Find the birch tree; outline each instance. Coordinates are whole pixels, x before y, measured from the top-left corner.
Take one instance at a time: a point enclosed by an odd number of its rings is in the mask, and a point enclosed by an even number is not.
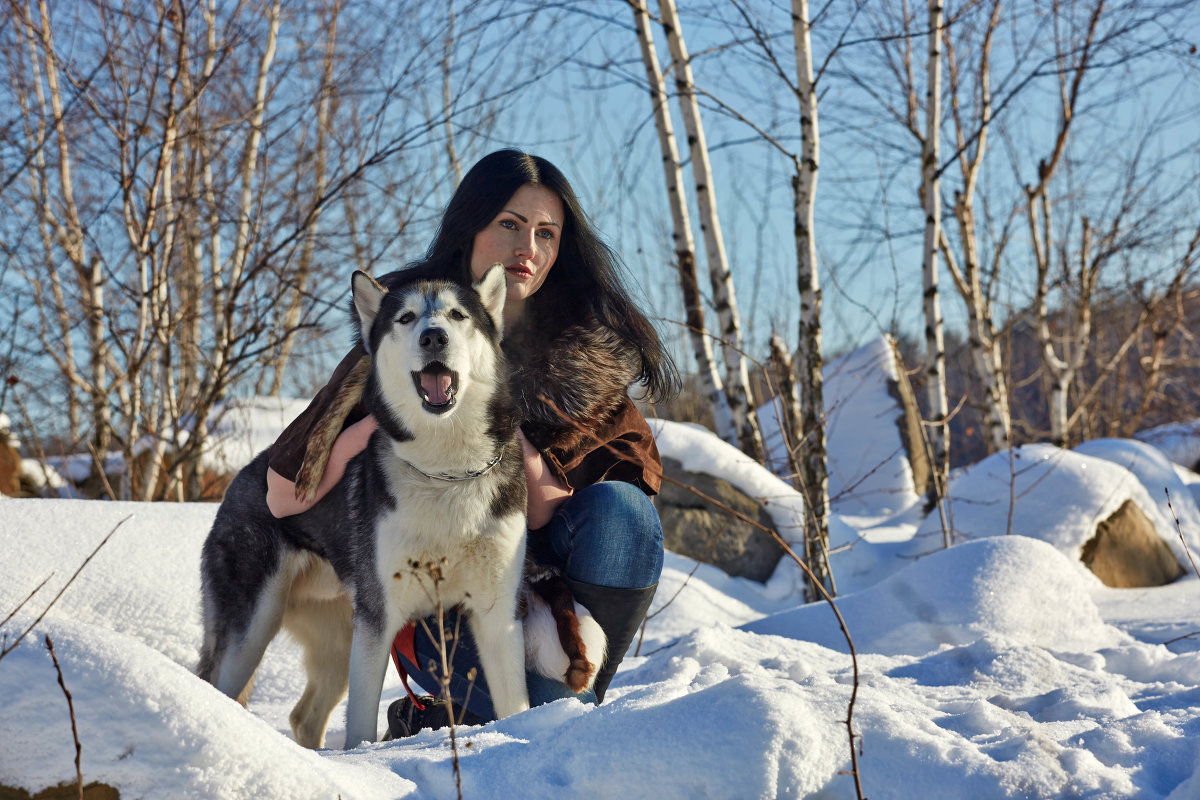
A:
[[[942,253],[966,308],[968,321],[968,341],[975,374],[983,389],[987,438],[991,451],[1001,451],[1009,446],[1011,435],[1008,389],[994,304],[995,275],[1002,247],[996,249],[991,267],[983,260],[976,206],[981,171],[984,165],[993,117],[991,77],[991,54],[994,36],[1000,21],[1001,1],[993,0],[972,70],[973,86],[969,95],[973,108],[964,108],[960,65],[951,39],[943,30],[957,161],[961,176],[961,186],[956,190],[953,211],[961,260],[955,253],[947,236],[941,235]]]
[[[743,346],[741,328],[732,278],[718,216],[714,181],[690,62],[674,0],[660,0],[659,4],[668,45],[672,59],[675,82],[688,142],[700,221],[713,291],[713,300],[720,324],[722,350],[726,368],[726,393],[742,450],[758,461],[763,458],[763,446],[750,388],[749,372]]]
[[[678,149],[668,102],[666,83],[656,53],[649,16],[643,0],[628,0],[632,9],[643,62],[645,66],[660,148],[665,181],[672,218],[676,263],[686,316],[687,332],[696,362],[702,392],[714,415],[715,432],[724,440],[735,446],[739,445],[739,434],[715,359],[711,339],[708,335],[696,267],[696,253]]]
[[[1085,360],[1091,339],[1092,321],[1092,299],[1103,258],[1093,252],[1091,223],[1086,216],[1082,218],[1082,225],[1073,330],[1061,353],[1057,352],[1050,324],[1047,300],[1054,239],[1051,204],[1047,189],[1066,151],[1083,80],[1089,69],[1098,26],[1105,4],[1099,1],[1092,10],[1081,44],[1065,46],[1058,40],[1059,122],[1050,154],[1038,162],[1036,183],[1025,184],[1025,208],[1037,276],[1034,305],[1037,337],[1043,364],[1050,376],[1049,411],[1051,442],[1061,447],[1067,446],[1069,430],[1068,396],[1072,383]]]
[[[922,153],[922,182],[921,197],[925,212],[922,266],[926,349],[926,395],[931,424],[928,429],[934,478],[931,484],[932,501],[941,502],[949,471],[949,454],[948,401],[946,385],[946,355],[939,283],[939,257],[941,235],[940,137],[941,117],[941,47],[944,12],[942,0],[928,0],[926,111]]]
[[[833,586],[828,560],[829,495],[825,436],[821,338],[821,296],[814,231],[814,216],[819,160],[818,104],[813,70],[808,0],[792,0],[792,15],[802,149],[797,172],[793,175],[794,221],[800,300],[799,364],[798,368],[801,426],[805,437],[801,463],[802,482],[807,501],[806,560],[816,579],[832,592]],[[815,586],[810,599],[816,599]]]
[[[495,3],[473,5],[462,33],[428,13],[434,3],[366,8],[316,0],[298,6],[269,2],[158,4],[135,16],[106,0],[64,8],[44,0],[12,1],[0,33],[0,51],[7,67],[0,92],[21,113],[12,146],[23,167],[6,181],[0,237],[15,242],[35,231],[39,246],[10,249],[15,267],[0,274],[16,318],[16,355],[30,375],[18,385],[28,408],[65,408],[65,423],[42,411],[61,450],[121,455],[125,473],[115,492],[129,498],[186,497],[200,484],[195,469],[206,447],[209,425],[239,380],[281,390],[299,338],[320,332],[327,316],[342,321],[344,277],[352,267],[394,269],[415,254],[407,239],[410,219],[446,198],[454,186],[412,153],[465,124],[484,134],[495,104],[562,63],[548,58],[532,71],[506,48],[511,37],[489,23],[553,25],[532,16],[516,21]],[[443,54],[450,35],[463,46],[459,66],[495,77],[485,84],[469,73],[470,92],[445,104]],[[418,116],[427,93],[445,113]],[[400,44],[390,32],[400,27],[412,33]],[[337,334],[331,350],[344,348],[345,335]],[[523,83],[506,79],[520,68]]]

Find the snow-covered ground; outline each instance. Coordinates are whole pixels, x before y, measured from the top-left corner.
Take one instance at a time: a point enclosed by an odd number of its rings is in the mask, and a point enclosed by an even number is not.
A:
[[[265,397],[236,398],[217,405],[209,415],[207,422],[209,434],[200,462],[204,468],[220,473],[234,473],[273,442],[281,430],[307,406],[308,401],[289,398]],[[65,497],[78,495],[67,482],[81,483],[87,479],[93,467],[93,457],[87,453],[60,455],[50,453],[44,466],[32,458],[24,458],[23,474],[34,485],[51,487]],[[105,473],[115,476],[121,473],[124,461],[121,452],[109,451],[105,456]],[[145,437],[134,445],[134,453],[139,454],[153,447],[153,438]],[[192,434],[186,425],[176,433],[176,444],[182,448]],[[8,429],[8,419],[0,413],[0,432]]]
[[[1137,442],[1108,441],[1065,452],[1042,446],[986,460],[955,477],[950,507],[961,543],[944,550],[938,517],[925,521],[911,504],[860,507],[832,527],[839,608],[853,639],[860,671],[853,718],[863,790],[873,800],[924,798],[1200,798],[1200,582],[1187,561],[1183,541],[1199,559],[1200,519],[1194,495],[1200,479]],[[200,637],[198,556],[216,505],[141,504],[72,500],[0,500],[0,618],[19,605],[46,577],[49,581],[3,629],[7,644],[42,610],[104,536],[117,529],[37,628],[0,663],[0,784],[34,791],[75,779],[71,721],[43,636],[51,636],[77,718],[84,779],[118,786],[122,798],[446,798],[456,796],[449,735],[429,730],[403,741],[314,753],[292,742],[286,716],[304,686],[297,649],[282,638],[268,650],[248,712],[192,675]],[[802,605],[797,569],[785,560],[764,586],[670,554],[640,649],[626,659],[603,706],[589,708],[568,699],[481,727],[459,729],[463,795],[468,798],[854,798],[846,720],[855,671],[832,610],[825,604]],[[1169,587],[1131,590],[1107,589],[1080,564],[1077,551],[1103,517],[1129,497],[1140,503],[1188,572]],[[699,428],[654,422],[663,453],[717,473],[766,501],[778,528],[794,532],[800,505],[789,488]],[[341,708],[332,721],[328,743],[337,749],[345,736]],[[391,674],[379,715],[404,691]],[[1169,487],[1184,541],[1164,505]]]

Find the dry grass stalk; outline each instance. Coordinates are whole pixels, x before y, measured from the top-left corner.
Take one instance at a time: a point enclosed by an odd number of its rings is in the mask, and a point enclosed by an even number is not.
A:
[[[35,620],[22,631],[11,644],[0,649],[0,659],[12,652],[20,643],[41,621],[76,579],[85,567],[121,526],[133,516],[129,515],[118,522],[113,528],[85,559],[68,581]],[[39,591],[52,576],[52,572],[14,611],[3,620],[6,622]]]
[[[72,696],[65,684],[63,673],[55,652],[51,638],[47,633],[45,637],[45,644],[50,654],[57,673],[58,682],[67,700],[75,751],[75,761],[78,796],[79,800],[84,800],[84,787],[81,769],[81,745],[78,734],[78,729]]]

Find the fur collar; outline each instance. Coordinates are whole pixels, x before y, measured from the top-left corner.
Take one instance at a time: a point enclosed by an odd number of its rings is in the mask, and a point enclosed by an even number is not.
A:
[[[547,342],[545,333],[515,325],[502,343],[512,367],[512,385],[516,401],[523,415],[522,429],[532,444],[541,451],[551,447],[570,449],[621,406],[628,388],[640,375],[641,357],[637,348],[620,338],[618,334],[590,316],[581,322],[566,326]],[[553,407],[538,398],[541,393],[553,403]]]

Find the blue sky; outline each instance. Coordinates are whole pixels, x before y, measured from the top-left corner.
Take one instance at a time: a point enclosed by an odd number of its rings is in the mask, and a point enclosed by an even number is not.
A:
[[[820,184],[818,189],[817,234],[822,276],[826,349],[839,351],[890,330],[920,335],[920,246],[922,216],[916,202],[918,146],[849,76],[858,74],[881,96],[890,97],[890,77],[880,70],[881,44],[866,40],[843,49],[822,79]],[[670,330],[681,317],[670,259],[670,226],[651,111],[629,10],[615,3],[610,22],[596,19],[581,53],[507,107],[493,136],[496,146],[518,145],[552,159],[572,178],[596,222],[644,285],[648,301]],[[1200,102],[1195,57],[1178,45],[1121,67],[1113,50],[1104,70],[1086,84],[1073,129],[1069,165],[1060,170],[1054,190],[1081,198],[1059,213],[1063,236],[1078,236],[1077,215],[1111,216],[1118,182],[1142,142],[1141,169],[1150,192],[1174,199],[1176,214],[1195,217],[1198,205],[1191,177],[1200,172],[1195,123]],[[745,126],[719,113],[708,99],[704,112],[723,230],[737,286],[739,306],[756,357],[773,329],[795,344],[798,299],[791,225],[791,164]],[[750,44],[709,51],[744,33],[730,7],[708,12],[684,9],[683,24],[698,84],[797,149],[799,127],[795,100]],[[1019,194],[1013,171],[1023,183],[1032,179],[1038,155],[1048,151],[1058,116],[1053,75],[1037,76],[996,118],[979,197],[1000,228]],[[994,91],[999,98],[1030,73],[1031,64],[1047,53],[1049,24],[1030,17],[1008,29],[994,50]],[[1014,220],[997,299],[999,316],[1026,305],[1032,294],[1031,260],[1023,216]],[[770,20],[781,64],[794,68],[786,14],[779,3],[751,3],[751,10]],[[815,29],[815,58],[822,60],[847,23],[834,7]],[[964,316],[948,275],[942,275],[944,313],[951,328],[960,327]],[[1137,32],[1139,42],[1161,39],[1168,17]],[[854,20],[849,40],[862,35],[872,21],[867,11]],[[943,193],[949,202],[957,169],[949,169]],[[917,43],[918,83],[923,85],[923,43]],[[666,58],[665,38],[655,29],[660,61]],[[943,154],[951,143],[949,128],[943,128]],[[677,136],[684,129],[675,109]],[[1130,269],[1155,269],[1147,262]]]

